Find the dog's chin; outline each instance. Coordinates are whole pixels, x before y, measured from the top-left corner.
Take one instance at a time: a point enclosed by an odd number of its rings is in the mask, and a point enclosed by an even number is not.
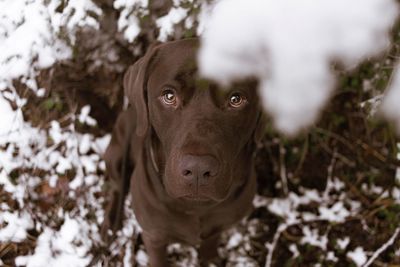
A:
[[[176,192],[173,190],[168,190],[168,187],[166,191],[171,198],[172,198],[176,200],[185,204],[201,206],[205,206],[209,205],[211,206],[219,203],[223,201],[225,198],[217,197],[217,196],[198,194],[193,194],[185,192],[179,191],[181,192]]]

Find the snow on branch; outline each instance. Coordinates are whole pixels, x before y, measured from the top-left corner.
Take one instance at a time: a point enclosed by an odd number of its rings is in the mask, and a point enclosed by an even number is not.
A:
[[[19,0],[4,0],[0,2],[0,8],[1,12],[0,21],[0,90],[12,87],[11,80],[23,77],[21,81],[26,84],[30,88],[36,91],[37,87],[35,79],[38,70],[50,67],[57,61],[69,58],[73,54],[70,45],[74,43],[75,39],[75,27],[81,27],[85,26],[98,27],[98,23],[89,13],[97,15],[101,15],[102,10],[89,0],[70,0],[62,9],[63,3],[59,0],[52,0],[48,1],[42,0],[35,1]]]

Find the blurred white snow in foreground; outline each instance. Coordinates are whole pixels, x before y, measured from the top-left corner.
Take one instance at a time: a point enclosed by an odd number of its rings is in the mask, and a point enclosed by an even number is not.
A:
[[[348,70],[368,57],[376,55],[390,45],[388,33],[398,13],[398,7],[393,0],[322,0],[318,1],[308,0],[264,0],[225,0],[218,3],[212,13],[208,24],[202,37],[202,46],[199,58],[201,71],[203,75],[225,84],[237,79],[252,76],[260,79],[260,91],[265,109],[273,116],[277,128],[288,134],[293,134],[314,122],[318,116],[318,112],[328,100],[334,86],[335,79],[331,69],[331,62],[340,62]]]

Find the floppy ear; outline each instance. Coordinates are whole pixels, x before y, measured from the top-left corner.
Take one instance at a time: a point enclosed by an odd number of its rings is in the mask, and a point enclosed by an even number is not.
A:
[[[260,143],[265,133],[265,131],[267,120],[262,110],[259,113],[256,126],[254,133],[254,140],[257,145]]]
[[[131,66],[128,69],[124,76],[123,82],[124,92],[128,99],[131,105],[135,107],[137,119],[136,132],[137,136],[144,136],[148,130],[149,124],[148,117],[147,98],[146,93],[147,73],[149,64],[156,52],[158,43],[157,43],[150,46],[145,55],[137,61]]]

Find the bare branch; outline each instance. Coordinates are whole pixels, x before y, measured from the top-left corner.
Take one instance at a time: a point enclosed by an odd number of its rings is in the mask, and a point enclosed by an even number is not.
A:
[[[374,253],[370,258],[363,266],[363,267],[367,267],[371,265],[379,256],[382,252],[386,250],[388,247],[392,245],[399,234],[400,232],[400,227],[398,227],[395,231],[391,238],[377,250]]]

